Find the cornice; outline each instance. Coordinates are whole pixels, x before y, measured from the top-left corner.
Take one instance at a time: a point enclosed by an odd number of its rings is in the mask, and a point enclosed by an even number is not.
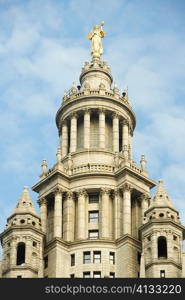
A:
[[[118,99],[117,100],[114,96],[100,95],[94,95],[90,94],[88,95],[84,95],[71,99],[66,102],[63,102],[63,103],[58,110],[56,114],[56,124],[58,129],[59,127],[59,118],[60,116],[63,112],[65,110],[69,107],[81,101],[82,100],[90,99],[94,98],[102,100],[106,100],[110,102],[116,103],[118,106],[118,107],[120,106],[126,110],[132,117],[133,123],[133,129],[135,128],[136,124],[136,117],[134,111],[133,111],[131,106],[122,100],[121,101],[121,97]],[[88,106],[88,108],[91,108],[91,105],[87,102],[83,105]],[[101,106],[103,106],[106,110],[106,105],[102,105],[102,103]],[[96,108],[98,106],[94,106],[94,104],[92,108]],[[83,107],[79,110],[85,109],[85,107]],[[119,112],[119,109],[118,110]]]
[[[179,229],[183,231],[183,235],[185,236],[185,226],[182,225],[182,224],[174,222],[172,219],[165,219],[161,220],[157,219],[153,219],[144,224],[138,229],[140,233],[141,234],[143,230],[145,230],[150,227],[157,225],[163,225],[163,223],[166,227],[166,223],[171,224],[169,225],[174,226]]]
[[[116,177],[123,176],[123,173],[128,173],[135,176],[136,177],[140,179],[141,179],[148,184],[150,188],[155,187],[157,183],[151,179],[145,176],[141,173],[139,173],[135,171],[129,167],[127,166],[125,166],[115,172],[115,175]]]
[[[14,225],[4,230],[0,235],[0,240],[4,238],[4,236],[9,234],[13,232],[20,231],[27,231],[29,230],[34,231],[41,235],[41,236],[45,236],[45,235],[42,230],[40,230],[37,228],[30,225]]]

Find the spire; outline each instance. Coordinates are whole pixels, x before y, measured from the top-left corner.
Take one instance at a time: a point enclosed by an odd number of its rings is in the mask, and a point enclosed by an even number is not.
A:
[[[17,204],[15,209],[14,210],[14,214],[23,213],[29,213],[36,214],[35,209],[33,205],[32,200],[29,194],[28,187],[26,186],[24,186],[24,189],[22,194]]]
[[[158,182],[157,189],[154,195],[153,200],[151,203],[151,207],[173,207],[172,203],[165,189],[164,183],[163,180],[160,179]]]

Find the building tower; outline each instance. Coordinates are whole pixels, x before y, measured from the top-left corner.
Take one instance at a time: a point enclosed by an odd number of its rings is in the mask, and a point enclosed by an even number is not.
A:
[[[144,220],[144,224],[140,228],[143,252],[145,260],[145,267],[146,277],[181,277],[182,271],[182,246],[183,238],[185,233],[184,226],[180,225],[179,214],[174,208],[170,199],[167,194],[162,180],[159,180],[157,190],[151,203],[149,207],[145,212]]]
[[[156,252],[152,250],[150,256],[147,250],[156,246],[157,241],[154,233],[160,225],[161,231],[174,232],[166,238],[167,234],[161,233],[162,237],[158,244],[173,243],[167,249],[171,251],[160,270],[166,271],[166,276],[173,274],[174,277],[181,277],[182,233],[184,229],[177,219],[177,213],[172,206],[155,207],[158,197],[157,195],[150,204],[150,189],[157,184],[148,177],[145,156],[141,155],[140,166],[137,166],[132,156],[132,139],[136,123],[136,119],[129,100],[127,90],[120,93],[117,85],[113,83],[113,79],[109,65],[100,58],[103,52],[102,39],[105,34],[102,23],[95,26],[88,36],[91,41],[91,61],[85,62],[79,80],[79,85],[73,84],[70,90],[64,94],[62,103],[56,115],[56,121],[60,142],[56,155],[56,162],[53,167],[48,170],[46,160],[42,161],[42,173],[38,182],[32,188],[38,195],[38,202],[40,207],[41,229],[39,223],[39,218],[29,211],[26,216],[30,218],[34,217],[35,226],[31,224],[20,224],[23,215],[16,214],[18,225],[12,225],[14,215],[9,218],[9,226],[1,235],[5,258],[9,252],[5,247],[5,242],[12,235],[19,233],[20,242],[24,242],[24,238],[29,239],[30,247],[33,236],[39,247],[37,257],[41,258],[42,242],[44,235],[43,254],[43,269],[41,261],[37,260],[38,276],[51,277],[96,277],[160,277],[157,267],[163,260],[157,261]],[[159,222],[149,218],[153,212],[161,214],[169,214],[174,216],[174,220],[159,216]],[[179,257],[173,262],[169,260],[175,247],[178,249]],[[151,236],[151,240],[149,245],[145,243],[146,236]],[[7,278],[13,272],[11,268],[8,268]],[[33,276],[28,269],[24,276]],[[14,254],[16,248],[11,246],[11,250]],[[177,236],[177,241],[173,241],[173,236]]]
[[[43,239],[44,235],[41,229],[40,219],[37,215],[27,188],[26,185],[22,194],[12,215],[7,219],[7,223],[5,231],[0,236],[3,249],[2,273],[2,277],[9,278],[24,278],[43,277]]]

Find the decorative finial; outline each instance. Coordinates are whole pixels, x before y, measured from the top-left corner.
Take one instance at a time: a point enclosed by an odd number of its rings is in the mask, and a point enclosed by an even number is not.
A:
[[[25,191],[23,192],[27,192],[28,190],[28,186],[24,186],[23,190]]]
[[[146,163],[147,163],[145,159],[145,155],[141,155],[141,159],[140,162],[142,171],[145,171],[146,169]]]
[[[47,172],[47,163],[45,159],[42,161],[41,169],[42,167],[42,173],[44,176]]]
[[[103,48],[101,38],[103,38],[105,35],[105,33],[103,29],[104,21],[103,21],[99,24],[101,25],[96,25],[94,26],[92,31],[88,34],[88,39],[91,40],[91,54],[94,59],[99,59],[100,57],[103,53]]]

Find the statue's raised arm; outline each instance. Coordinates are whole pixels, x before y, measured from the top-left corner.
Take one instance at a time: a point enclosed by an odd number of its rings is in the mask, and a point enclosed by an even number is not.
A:
[[[102,23],[99,25],[95,25],[93,29],[88,35],[88,37],[91,41],[91,54],[93,58],[100,58],[100,57],[103,53],[103,48],[101,38],[103,38],[105,35],[105,33],[103,29],[104,22],[100,22]]]

